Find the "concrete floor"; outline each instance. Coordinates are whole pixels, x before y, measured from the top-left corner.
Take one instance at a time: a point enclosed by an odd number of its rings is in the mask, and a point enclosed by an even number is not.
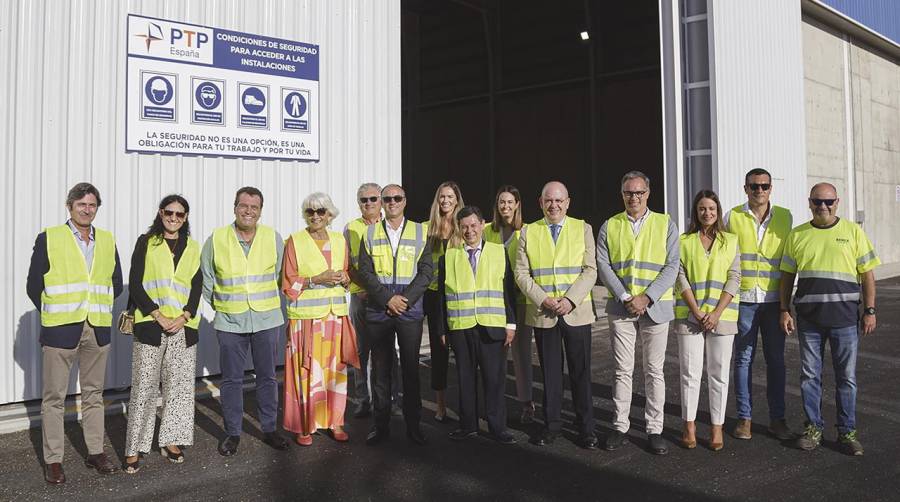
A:
[[[328,499],[351,500],[424,500],[467,499],[504,500],[716,500],[721,499],[896,500],[900,482],[900,409],[896,382],[900,379],[900,347],[896,342],[900,320],[900,278],[878,282],[879,327],[875,334],[860,341],[857,421],[866,456],[854,459],[836,450],[832,370],[826,368],[824,410],[827,423],[824,445],[812,452],[799,451],[766,435],[767,418],[764,365],[760,356],[755,366],[754,409],[754,439],[742,442],[727,436],[724,450],[715,454],[704,447],[708,432],[704,384],[701,399],[698,435],[702,442],[696,450],[683,450],[676,445],[681,426],[678,392],[677,347],[671,335],[666,366],[667,396],[665,437],[670,441],[670,455],[658,458],[644,451],[642,378],[636,373],[631,443],[615,452],[581,450],[572,443],[573,435],[541,449],[526,442],[529,436],[537,433],[541,425],[521,426],[516,423],[520,407],[513,401],[514,384],[510,376],[507,389],[510,423],[520,443],[503,447],[481,437],[458,445],[445,436],[456,424],[437,424],[432,420],[434,407],[426,366],[421,367],[425,405],[423,428],[431,444],[418,448],[407,443],[401,418],[393,419],[391,441],[372,448],[363,444],[371,420],[346,419],[352,442],[341,445],[325,436],[316,436],[312,447],[292,446],[288,452],[273,451],[260,441],[251,392],[248,396],[245,434],[237,456],[225,459],[215,452],[222,425],[218,402],[212,398],[197,402],[195,446],[185,450],[186,463],[173,466],[157,454],[144,458],[142,471],[135,475],[118,474],[102,477],[82,466],[85,448],[78,423],[68,423],[65,467],[68,483],[50,487],[42,479],[40,429],[0,435],[0,500],[87,499],[269,500]],[[611,389],[613,369],[605,320],[596,324],[593,342],[594,403],[599,435],[607,433],[612,416]],[[788,377],[787,395],[789,424],[798,431],[804,422],[799,397],[798,344],[794,336],[787,343]],[[107,417],[107,452],[121,462],[124,448],[125,417]],[[452,366],[449,390],[452,408],[457,390]],[[734,404],[731,396],[726,429],[733,427]],[[571,403],[566,401],[565,418],[571,422]]]

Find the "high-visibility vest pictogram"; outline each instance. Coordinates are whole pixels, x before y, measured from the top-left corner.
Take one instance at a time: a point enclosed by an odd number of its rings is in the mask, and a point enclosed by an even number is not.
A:
[[[337,316],[348,316],[349,310],[344,287],[338,284],[334,286],[316,285],[309,282],[303,289],[296,300],[288,303],[287,314],[289,319],[321,319],[331,313]],[[328,270],[328,265],[321,251],[307,230],[301,230],[291,235],[298,266],[297,274],[301,277],[310,278]],[[346,241],[341,233],[328,231],[331,260],[331,270],[336,271],[343,270],[345,258]]]
[[[174,259],[169,247],[163,238],[159,236],[153,236],[148,239],[144,273],[142,279],[142,287],[154,303],[158,304],[161,314],[169,318],[174,318],[182,315],[189,299],[192,281],[200,266],[200,247],[197,242],[188,237],[186,246],[176,267],[174,263]],[[155,321],[149,314],[145,315],[139,309],[135,309],[135,323],[150,322]],[[189,328],[198,329],[201,316],[195,315],[184,325]]]
[[[738,238],[734,233],[720,232],[713,243],[707,256],[698,232],[684,235],[680,239],[680,259],[699,309],[706,313],[713,312],[718,304],[728,278],[728,272],[734,261],[738,248]],[[739,297],[735,295],[720,316],[720,320],[737,322],[739,309]],[[680,296],[675,303],[675,319],[688,319],[691,313],[686,302]]]
[[[506,265],[505,251],[502,245],[490,242],[484,242],[474,275],[468,257],[468,253],[462,245],[447,249],[445,257],[445,291],[447,311],[447,323],[450,330],[470,329],[476,325],[501,328],[506,326],[506,315],[504,291],[504,284]]]
[[[231,314],[243,313],[249,310],[258,311],[267,311],[280,308],[280,301],[276,267],[277,257],[275,231],[270,227],[258,225],[249,253],[246,257],[231,224],[215,230],[213,236],[215,280],[213,292],[213,306],[216,311]]]
[[[71,227],[67,224],[46,228],[48,259],[51,267],[44,275],[44,289],[41,295],[41,324],[46,327],[50,327],[87,321],[94,327],[110,327],[112,323],[113,291],[112,276],[115,269],[115,244],[113,236],[110,232],[94,227],[94,240],[93,260],[89,274],[85,259],[77,243]]]

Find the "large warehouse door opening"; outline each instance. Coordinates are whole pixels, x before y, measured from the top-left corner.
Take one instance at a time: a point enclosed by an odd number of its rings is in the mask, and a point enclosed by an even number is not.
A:
[[[459,182],[466,203],[480,205],[489,220],[495,189],[502,184],[516,185],[522,193],[527,222],[541,217],[536,201],[543,183],[554,178],[567,184],[572,198],[570,213],[597,226],[622,208],[619,181],[623,173],[636,168],[650,175],[653,191],[649,206],[658,211],[664,207],[663,162],[658,1],[607,2],[598,0],[402,0],[403,182],[409,195],[409,216],[425,220],[436,186],[445,179]]]

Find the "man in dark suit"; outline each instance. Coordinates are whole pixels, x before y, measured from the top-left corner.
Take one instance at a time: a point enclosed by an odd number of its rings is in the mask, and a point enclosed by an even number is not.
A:
[[[460,391],[459,402],[460,428],[448,433],[451,440],[465,440],[476,436],[478,428],[477,391],[477,367],[481,368],[487,419],[491,437],[502,444],[513,444],[517,440],[506,428],[506,409],[504,401],[506,349],[514,340],[516,325],[515,298],[516,290],[513,276],[504,245],[483,241],[484,219],[480,210],[474,206],[466,206],[456,214],[464,244],[449,248],[439,262],[439,293],[443,307],[441,320],[449,328],[446,336],[455,355]]]

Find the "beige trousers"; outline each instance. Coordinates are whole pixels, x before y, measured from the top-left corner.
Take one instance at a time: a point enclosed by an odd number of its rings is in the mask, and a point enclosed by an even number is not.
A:
[[[63,461],[64,441],[64,424],[65,402],[71,369],[76,360],[79,365],[79,376],[81,391],[81,407],[83,436],[89,454],[98,454],[103,452],[104,421],[105,417],[103,396],[106,368],[106,363],[110,345],[98,346],[93,328],[85,321],[79,343],[75,348],[65,349],[46,346],[42,347],[43,357],[43,386],[41,412],[42,418],[43,451],[45,463],[59,463]]]
[[[646,402],[645,409],[646,434],[660,434],[663,428],[665,396],[664,365],[669,327],[669,323],[655,323],[646,315],[639,317],[627,317],[609,314],[608,319],[611,335],[611,342],[615,363],[615,380],[613,388],[613,398],[615,409],[613,429],[625,433],[630,427],[629,417],[631,408],[635,345],[638,335],[641,340]]]

